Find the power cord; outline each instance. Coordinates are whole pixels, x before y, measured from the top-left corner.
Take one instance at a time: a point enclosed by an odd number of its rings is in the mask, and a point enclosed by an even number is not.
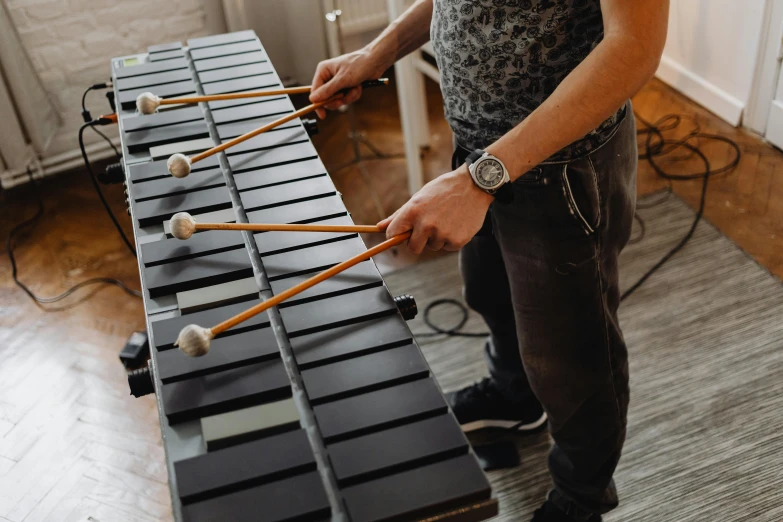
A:
[[[93,119],[90,113],[86,108],[86,97],[89,92],[93,90],[105,89],[113,86],[112,82],[108,82],[96,83],[88,87],[84,92],[81,99],[82,115],[84,122],[87,123]]]
[[[676,114],[669,114],[662,117],[653,124],[636,113],[636,118],[646,127],[637,131],[637,135],[645,137],[644,152],[638,157],[648,162],[657,175],[669,181],[669,191],[671,191],[671,181],[703,179],[698,210],[690,228],[684,237],[630,287],[621,294],[620,301],[624,300],[644,284],[646,280],[686,245],[693,235],[702,218],[705,209],[708,184],[710,177],[731,171],[738,165],[741,157],[741,149],[736,142],[724,136],[702,132],[699,124],[695,119]],[[656,162],[656,158],[667,156],[684,148],[691,153],[683,156],[674,156],[673,161],[692,158],[694,154],[703,162],[704,170],[700,172],[680,174],[666,171]],[[734,158],[725,165],[716,169],[712,168],[709,160],[702,150],[700,145],[692,145],[691,140],[715,141],[727,144],[735,153]],[[666,139],[662,133],[678,128],[683,119],[691,119],[695,124],[693,129],[681,139]],[[655,203],[660,205],[664,200]]]
[[[95,83],[88,87],[84,92],[81,99],[81,114],[84,122],[87,123],[93,120],[91,113],[86,107],[86,96],[90,91],[95,90],[110,88],[113,86],[112,82]],[[93,126],[92,129],[107,142],[114,152],[117,158],[121,158],[121,154],[110,138]],[[113,101],[113,96],[108,96],[114,93],[107,93],[107,99],[112,107],[112,111],[116,111]]]
[[[672,181],[703,179],[699,205],[692,225],[682,239],[632,285],[622,293],[620,300],[623,301],[640,287],[660,268],[688,243],[693,235],[704,214],[709,177],[731,171],[739,164],[741,153],[740,147],[735,141],[723,136],[702,132],[698,121],[690,117],[677,114],[669,114],[652,123],[635,113],[636,119],[645,126],[637,131],[637,136],[645,138],[638,159],[647,161],[658,175],[668,181],[668,187],[662,197],[644,205],[636,205],[639,210],[648,209],[661,204],[668,200],[672,192]],[[455,299],[446,298],[436,300],[426,305],[423,312],[424,324],[433,331],[414,333],[415,338],[433,337],[443,335],[449,337],[488,337],[490,332],[460,332],[461,328],[467,323],[469,310],[463,303]],[[721,168],[713,169],[708,158],[701,149],[701,144],[693,145],[692,140],[725,142],[735,153],[734,158]],[[657,159],[668,155],[671,161],[680,161],[698,157],[704,165],[704,171],[684,174],[668,172],[657,163]],[[435,309],[446,305],[456,307],[462,315],[454,327],[445,327],[435,324],[431,318],[431,313]],[[694,124],[693,129],[680,139],[666,139],[663,133],[676,130],[684,120],[691,120]],[[634,218],[640,226],[640,235],[630,240],[629,244],[637,243],[644,238],[646,231],[645,221],[636,212]],[[672,154],[684,149],[689,153],[676,156]]]
[[[99,130],[94,126],[90,126],[94,131],[106,141],[113,150],[117,158],[117,159],[121,159],[122,155],[114,144],[109,137]]]
[[[126,235],[105,198],[94,174],[85,149],[83,137],[84,130],[89,127],[93,127],[97,125],[105,125],[114,123],[114,119],[103,117],[85,123],[80,127],[78,135],[80,150],[92,184],[98,195],[100,200],[114,225],[129,250],[135,258],[137,255],[135,249]]]
[[[38,184],[34,179],[29,167],[27,171],[31,184],[33,185],[38,207],[34,216],[16,225],[12,228],[6,241],[6,250],[11,264],[13,281],[20,288],[35,302],[41,304],[48,304],[57,302],[66,298],[78,290],[85,287],[98,284],[111,284],[119,287],[126,293],[135,297],[142,297],[141,292],[129,288],[121,281],[115,278],[102,277],[89,279],[81,282],[62,293],[51,297],[41,297],[36,295],[32,290],[19,280],[17,264],[14,252],[14,241],[18,233],[24,229],[35,224],[44,215],[44,205],[38,189]]]
[[[414,333],[414,337],[418,338],[423,337],[431,337],[440,335],[444,335],[452,337],[487,337],[490,332],[460,332],[461,328],[467,323],[469,315],[469,310],[464,304],[455,299],[447,298],[443,298],[431,302],[424,308],[423,315],[423,321],[433,332]],[[433,322],[430,315],[434,309],[446,305],[453,306],[458,309],[461,314],[461,318],[453,327],[447,328],[438,325]]]

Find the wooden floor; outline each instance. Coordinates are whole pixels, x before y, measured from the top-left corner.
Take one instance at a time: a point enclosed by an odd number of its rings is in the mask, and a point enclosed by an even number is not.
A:
[[[678,113],[690,116],[700,125],[702,132],[722,135],[738,143],[742,153],[738,168],[727,174],[712,177],[709,182],[705,215],[714,225],[778,278],[783,278],[783,153],[764,142],[754,133],[732,127],[676,92],[658,80],[654,80],[634,98],[635,111],[645,119],[652,122],[669,113]],[[641,195],[666,186],[666,182],[656,176],[649,164],[640,161],[638,191]],[[714,169],[726,164],[731,160],[732,153],[726,145],[702,141],[704,150]],[[697,208],[701,189],[701,181],[674,182],[674,191],[693,207]],[[703,170],[701,162],[695,159],[681,164],[659,163],[675,172],[699,172]],[[683,122],[683,131],[674,135],[682,136],[693,127]]]
[[[36,305],[12,283],[9,260],[4,255],[0,259],[0,522],[150,521],[170,520],[170,508],[157,414],[152,397],[131,398],[117,354],[132,331],[145,328],[141,302],[110,286],[89,292],[81,302],[71,298],[61,307]],[[40,190],[47,212],[37,225],[18,238],[19,276],[39,295],[52,295],[88,277],[115,276],[138,288],[137,267],[116,234],[94,194],[84,171],[44,180]],[[706,217],[776,276],[783,277],[783,155],[749,133],[731,128],[655,80],[635,98],[637,112],[650,121],[670,112],[683,112],[697,117],[703,129],[724,134],[739,142],[744,154],[739,170],[711,181]],[[385,215],[405,203],[407,182],[403,159],[366,161],[367,178],[354,166],[332,173],[357,223],[375,223],[380,217],[368,188],[372,187]],[[391,155],[403,151],[394,89],[370,90],[356,108],[358,126],[378,148]],[[429,83],[432,146],[424,159],[428,178],[449,170],[451,134],[443,119],[437,87]],[[314,141],[330,169],[352,158],[346,139],[347,115],[333,113],[320,127],[321,133]],[[4,242],[12,226],[34,214],[36,204],[31,185],[0,194],[0,235]],[[639,190],[642,194],[666,186],[641,164]],[[674,190],[693,206],[697,203],[700,182],[677,183]],[[409,264],[416,260],[403,249],[380,260],[383,269]],[[106,192],[126,226],[121,187],[110,187]],[[726,159],[725,146],[707,150],[716,164]]]

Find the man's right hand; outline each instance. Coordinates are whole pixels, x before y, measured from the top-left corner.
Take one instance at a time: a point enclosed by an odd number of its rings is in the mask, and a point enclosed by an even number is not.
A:
[[[326,100],[346,88],[350,89],[343,99],[325,106],[329,109],[334,110],[358,100],[362,93],[361,83],[367,80],[376,79],[385,71],[386,65],[380,60],[373,57],[365,48],[357,51],[320,62],[316,69],[312,84],[312,90],[309,98],[312,104]],[[322,107],[316,111],[322,120],[326,114]]]

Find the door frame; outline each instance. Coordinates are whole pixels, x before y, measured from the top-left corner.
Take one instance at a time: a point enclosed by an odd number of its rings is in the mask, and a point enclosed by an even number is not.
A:
[[[783,55],[783,0],[765,0],[759,47],[757,55],[754,77],[750,94],[744,113],[742,125],[762,135],[766,133],[769,115],[777,89]]]

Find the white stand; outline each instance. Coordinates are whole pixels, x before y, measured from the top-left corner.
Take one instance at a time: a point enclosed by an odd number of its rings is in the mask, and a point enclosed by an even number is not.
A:
[[[424,80],[424,74],[439,83],[439,74],[436,68],[422,58],[421,53],[432,48],[428,45],[400,60],[395,65],[395,74],[407,165],[408,171],[408,187],[411,195],[418,191],[424,184],[423,170],[421,160],[421,150],[429,147],[429,130],[426,94]],[[390,21],[395,20],[407,7],[405,0],[387,0],[387,7]]]

